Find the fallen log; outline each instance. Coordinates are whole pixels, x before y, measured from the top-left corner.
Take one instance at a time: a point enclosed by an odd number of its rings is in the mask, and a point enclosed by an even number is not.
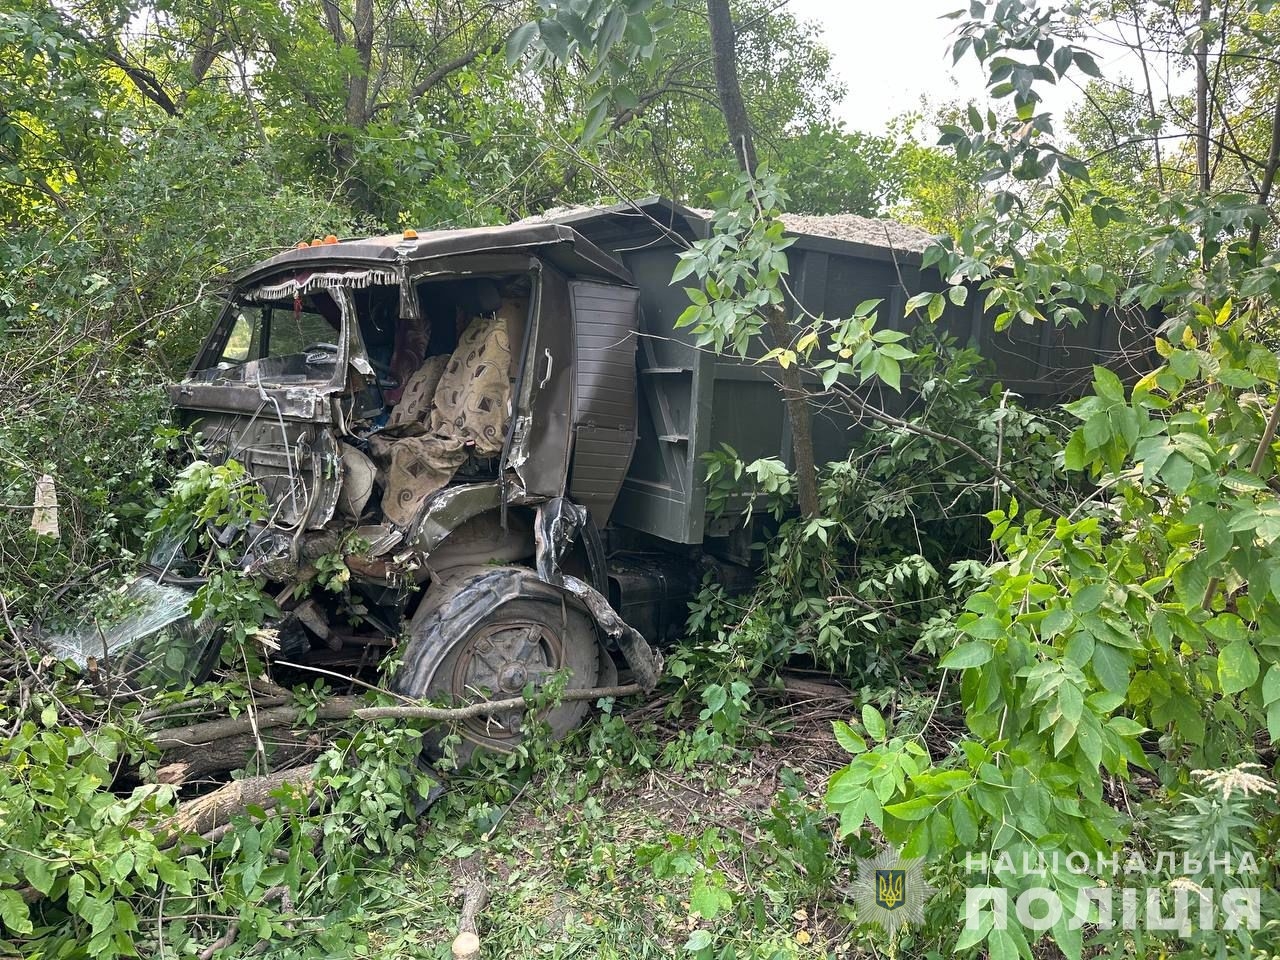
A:
[[[224,780],[226,772],[242,768],[251,769],[260,744],[265,748],[265,759],[270,768],[292,767],[313,759],[329,743],[321,730],[304,728],[278,727],[256,737],[252,731],[189,747],[168,745],[164,749],[164,763],[156,770],[153,780],[158,783],[177,786],[221,775]]]
[[[162,767],[169,782],[181,782],[216,769],[234,769],[254,750],[262,732],[294,724],[299,718],[299,709],[289,706],[158,731],[151,738],[170,758],[182,754]],[[314,788],[315,763],[296,768],[230,782],[202,796],[184,802],[166,827],[174,839],[181,835],[207,835],[229,823],[231,818],[253,805],[268,810],[276,804],[272,794],[288,783],[308,795]],[[441,722],[453,722],[526,707],[524,697],[479,702],[459,707],[409,706],[361,707],[355,697],[334,697],[314,708],[315,719],[329,720],[423,719]],[[641,686],[634,684],[566,691],[559,700],[567,702],[629,696],[643,692]],[[297,739],[308,736],[306,730],[288,733]],[[212,766],[230,762],[233,766]]]
[[[149,737],[164,755],[165,783],[181,783],[216,771],[236,769],[255,751],[264,732],[275,731],[269,739],[284,750],[282,759],[295,759],[317,744],[313,731],[298,727],[300,712],[296,706],[273,707],[239,715],[159,730]],[[455,722],[526,707],[524,697],[479,702],[459,707],[438,707],[426,705],[367,707],[356,697],[336,696],[318,705],[313,712],[314,720],[325,721],[395,719],[410,719]],[[565,691],[560,700],[566,702],[628,696],[644,692],[638,684]]]
[[[209,793],[182,803],[176,815],[163,825],[172,842],[183,836],[208,834],[230,823],[231,819],[253,805],[269,811],[277,805],[277,798],[271,795],[288,786],[303,796],[310,795],[314,790],[315,763],[293,769],[232,781]]]
[[[485,884],[478,880],[472,880],[464,890],[463,904],[458,926],[458,932],[451,945],[452,960],[479,960],[481,943],[478,934],[478,915],[488,902],[489,893]]]
[[[321,730],[300,724],[301,711],[294,705],[248,711],[236,717],[226,717],[154,731],[149,739],[162,751],[161,765],[155,775],[155,782],[178,785],[250,765],[256,753],[273,767],[291,766],[312,758],[330,739]],[[316,707],[314,720],[325,722],[349,720],[360,702],[354,697],[335,697]]]

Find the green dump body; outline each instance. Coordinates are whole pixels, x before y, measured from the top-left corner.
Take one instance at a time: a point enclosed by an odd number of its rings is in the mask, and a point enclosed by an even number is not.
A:
[[[791,459],[791,444],[784,407],[770,367],[718,356],[694,346],[692,332],[675,328],[675,321],[690,303],[681,283],[670,282],[681,250],[708,232],[708,221],[698,213],[666,200],[654,198],[639,203],[572,211],[555,217],[625,264],[640,291],[637,355],[638,424],[635,451],[611,518],[614,525],[634,529],[675,544],[700,544],[708,534],[703,455],[728,443],[745,461],[771,456]],[[995,378],[1029,404],[1045,405],[1076,397],[1091,378],[1093,364],[1134,371],[1149,369],[1151,333],[1145,314],[1086,313],[1086,322],[1076,327],[1017,323],[1002,333],[994,330],[995,311],[984,311],[984,295],[973,289],[962,308],[949,302],[936,327],[962,345],[973,345],[994,364]],[[881,298],[880,324],[904,331],[916,320],[904,317],[904,304],[914,294],[947,286],[935,269],[921,269],[921,242],[894,246],[886,229],[883,244],[799,232],[788,252],[791,290],[807,312],[833,318],[849,316],[860,301]],[[814,439],[819,463],[846,456],[857,424],[838,411],[815,410]],[[912,388],[904,381],[905,399],[884,388],[873,398],[884,410],[902,411]]]

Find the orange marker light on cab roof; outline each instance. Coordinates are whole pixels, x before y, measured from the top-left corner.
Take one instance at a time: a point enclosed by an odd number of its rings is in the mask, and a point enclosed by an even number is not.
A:
[[[337,237],[333,234],[329,234],[324,238],[323,243],[327,245],[333,244],[337,244],[339,242]]]
[[[312,247],[320,246],[324,242],[320,238],[316,238],[311,241],[309,245]]]
[[[303,240],[298,242],[295,246],[295,249],[304,249],[310,247],[307,241]]]
[[[414,240],[419,237],[415,229],[407,229],[403,231],[403,239],[408,240]]]

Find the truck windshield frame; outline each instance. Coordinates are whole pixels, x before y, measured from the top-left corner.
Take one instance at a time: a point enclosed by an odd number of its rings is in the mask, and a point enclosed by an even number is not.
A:
[[[350,289],[336,283],[288,298],[267,299],[245,290],[230,300],[219,322],[216,334],[206,346],[189,379],[214,384],[236,384],[336,386],[345,382],[345,370],[351,350],[351,319],[355,311]]]

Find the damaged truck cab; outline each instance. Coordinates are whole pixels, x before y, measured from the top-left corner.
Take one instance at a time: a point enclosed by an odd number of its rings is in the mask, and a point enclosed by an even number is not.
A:
[[[646,689],[656,685],[660,661],[647,640],[613,610],[601,535],[630,463],[636,430],[636,289],[625,267],[565,226],[539,224],[306,244],[260,263],[235,279],[226,307],[184,380],[170,387],[171,399],[211,460],[237,459],[266,494],[268,519],[244,532],[243,568],[278,585],[284,613],[278,641],[290,656],[330,665],[367,666],[373,654],[402,642],[394,685],[403,694],[461,699],[513,697],[551,672],[566,671],[571,689],[614,683],[619,665]],[[363,615],[354,629],[330,596],[302,597],[296,588],[314,577],[317,560],[341,555]],[[479,719],[462,731],[466,745],[503,749],[519,736],[520,715]],[[547,716],[559,736],[578,723],[587,705],[567,702]]]

